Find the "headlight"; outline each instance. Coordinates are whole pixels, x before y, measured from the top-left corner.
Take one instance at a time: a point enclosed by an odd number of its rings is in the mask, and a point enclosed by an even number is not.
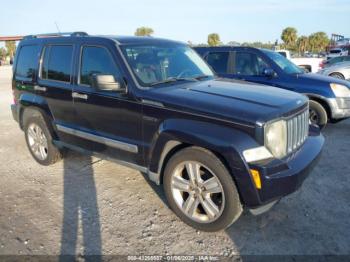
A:
[[[287,125],[285,120],[275,121],[277,122],[268,123],[265,127],[265,146],[272,154],[275,158],[283,158],[287,153]]]
[[[348,87],[340,84],[331,83],[330,86],[336,97],[350,97],[350,91]]]

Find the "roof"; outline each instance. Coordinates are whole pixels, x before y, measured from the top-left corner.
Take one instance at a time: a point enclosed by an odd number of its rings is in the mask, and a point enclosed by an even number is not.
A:
[[[98,37],[103,37],[112,39],[116,41],[120,44],[136,44],[145,43],[149,44],[156,43],[168,43],[181,44],[185,44],[182,42],[176,41],[162,38],[158,38],[147,36],[95,36]]]
[[[184,43],[177,41],[160,38],[158,38],[147,36],[127,36],[105,35],[89,35],[83,32],[75,32],[73,33],[57,33],[49,34],[31,35],[24,37],[23,41],[45,41],[60,42],[66,40],[76,40],[83,41],[83,39],[89,39],[93,38],[102,40],[103,39],[115,41],[118,44],[150,44],[155,43],[160,44],[158,43],[171,44],[184,44]]]

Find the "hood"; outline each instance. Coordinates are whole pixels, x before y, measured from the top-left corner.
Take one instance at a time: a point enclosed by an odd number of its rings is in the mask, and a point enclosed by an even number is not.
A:
[[[294,76],[295,80],[299,80],[301,84],[305,85],[303,86],[308,86],[313,88],[314,86],[323,87],[321,86],[328,88],[330,83],[334,83],[344,85],[350,88],[350,82],[340,79],[332,77],[319,74],[310,73],[306,73],[304,74],[299,74]]]
[[[292,92],[268,86],[233,80],[214,79],[206,81],[196,82],[190,82],[164,87],[155,88],[146,92],[152,100],[163,103],[167,107],[192,113],[196,113],[234,122],[244,124],[254,125],[258,122],[265,122],[283,116],[304,106],[308,100],[305,96]]]

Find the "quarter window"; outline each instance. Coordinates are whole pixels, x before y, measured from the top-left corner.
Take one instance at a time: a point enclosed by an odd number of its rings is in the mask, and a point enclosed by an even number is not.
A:
[[[54,45],[45,47],[45,52],[43,60],[42,71],[41,75],[42,79],[55,80],[57,81],[70,82],[71,76],[72,60],[73,50],[73,46],[69,45]]]
[[[92,77],[94,74],[113,75],[116,79],[120,76],[119,72],[112,58],[112,57],[107,49],[102,47],[87,46],[83,47],[81,60],[80,83],[81,84],[92,86]]]
[[[16,77],[28,78],[32,79],[34,76],[38,63],[38,58],[40,49],[39,46],[35,45],[31,45],[29,46],[22,46],[19,53],[16,71]]]
[[[212,52],[208,54],[207,59],[208,64],[211,66],[216,73],[227,73],[227,69],[229,57],[229,52]]]
[[[238,75],[253,76],[261,76],[263,73],[264,69],[270,68],[269,67],[264,61],[262,58],[255,54],[246,52],[237,52],[235,55],[235,64],[234,73]]]

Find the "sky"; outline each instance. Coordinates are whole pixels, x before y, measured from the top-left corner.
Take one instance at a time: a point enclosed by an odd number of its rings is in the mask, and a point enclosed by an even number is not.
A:
[[[280,37],[282,30],[286,27],[291,26],[296,28],[299,35],[308,35],[317,31],[323,31],[328,34],[337,33],[350,37],[350,0],[247,0],[243,1],[233,0],[147,0],[143,1],[133,0],[100,0],[96,1],[82,0],[58,0],[54,1],[26,0],[13,0],[1,2],[0,29],[0,35],[22,35],[57,32],[56,22],[61,32],[82,31],[93,34],[133,35],[137,27],[144,26],[154,28],[154,36],[177,40],[185,42],[190,41],[195,44],[206,43],[208,33],[219,33],[222,42],[236,41],[240,42],[251,41],[273,42]]]

